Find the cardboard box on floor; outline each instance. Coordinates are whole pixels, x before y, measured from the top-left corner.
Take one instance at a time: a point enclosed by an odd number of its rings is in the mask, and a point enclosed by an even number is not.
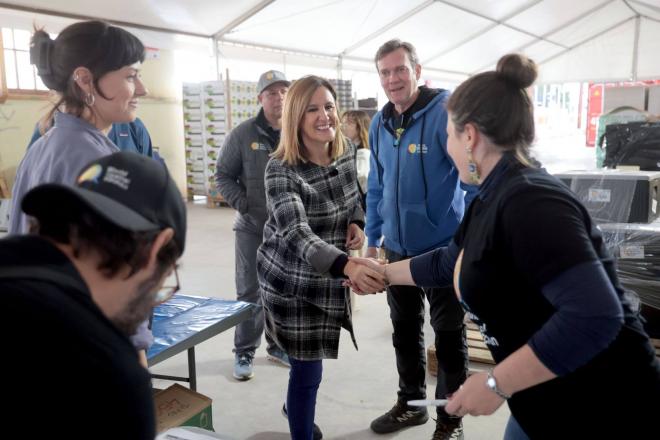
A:
[[[212,420],[212,400],[205,396],[182,386],[178,384],[174,384],[166,389],[160,391],[154,395],[154,400],[156,416],[157,432],[161,432],[172,427],[183,426],[194,426],[213,431]]]

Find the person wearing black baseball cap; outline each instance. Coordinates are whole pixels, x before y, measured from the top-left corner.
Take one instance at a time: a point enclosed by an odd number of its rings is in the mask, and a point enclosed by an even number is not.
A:
[[[175,263],[185,249],[186,211],[182,197],[163,163],[132,152],[122,152],[96,159],[82,170],[74,186],[44,184],[31,189],[22,200],[22,209],[30,218],[30,235],[10,236],[0,241],[0,282],[5,316],[0,321],[0,332],[10,336],[4,348],[12,354],[13,362],[3,364],[3,373],[12,378],[2,392],[13,402],[6,415],[20,426],[30,426],[30,436],[41,438],[60,434],[73,438],[118,438],[151,439],[155,438],[155,420],[149,372],[140,365],[137,354],[128,337],[148,317],[152,307],[178,291]],[[65,396],[70,405],[48,405],[47,411],[40,412],[38,424],[33,423],[29,400],[38,395],[59,398]],[[75,423],[61,423],[75,413]],[[176,282],[169,285],[166,281],[171,274]],[[47,362],[48,378],[41,370]]]

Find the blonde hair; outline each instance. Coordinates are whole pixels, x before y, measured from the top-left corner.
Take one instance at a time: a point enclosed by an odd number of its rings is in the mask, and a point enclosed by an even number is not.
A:
[[[276,150],[272,153],[273,157],[281,160],[290,165],[296,165],[302,162],[307,162],[307,152],[302,140],[301,125],[307,109],[313,95],[319,87],[325,87],[331,94],[336,104],[337,96],[333,86],[325,79],[317,76],[309,75],[294,81],[287,94],[284,106],[280,141]],[[341,132],[338,117],[338,108],[332,116],[335,123],[335,139],[330,143],[329,156],[333,161],[344,154],[345,148],[344,136]]]
[[[368,135],[371,119],[368,113],[364,111],[360,110],[347,110],[342,114],[342,119],[347,119],[355,123],[357,128],[358,136],[360,140],[360,147],[363,148],[369,149],[369,144]]]

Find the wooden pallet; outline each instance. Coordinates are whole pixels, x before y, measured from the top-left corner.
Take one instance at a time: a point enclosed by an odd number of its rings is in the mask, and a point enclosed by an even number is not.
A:
[[[467,329],[468,350],[469,360],[475,362],[487,364],[495,364],[490,353],[476,325],[470,321],[466,321]],[[437,376],[437,363],[435,345],[433,344],[427,348],[427,370],[430,375]],[[656,357],[660,358],[660,339],[655,339],[651,338],[651,343],[655,349]]]
[[[468,357],[470,361],[486,364],[495,364],[490,352],[484,342],[482,337],[475,324],[471,322],[466,322],[467,326]],[[427,352],[427,370],[430,375],[435,376],[437,375],[437,362],[435,346],[434,344],[428,347]]]
[[[495,364],[495,363],[489,350],[486,346],[481,336],[477,331],[471,335],[472,331],[468,330],[468,352],[469,360],[475,362],[490,364]]]
[[[225,200],[222,197],[218,196],[215,197],[207,196],[207,208],[216,208],[225,207],[229,206]]]

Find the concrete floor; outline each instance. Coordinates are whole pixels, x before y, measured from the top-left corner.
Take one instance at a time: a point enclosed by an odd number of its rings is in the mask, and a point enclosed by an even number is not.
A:
[[[376,435],[368,429],[371,420],[390,409],[395,402],[398,381],[391,338],[391,326],[385,294],[358,297],[354,317],[354,325],[359,351],[352,346],[348,333],[342,332],[339,359],[324,361],[323,379],[317,399],[316,422],[322,429],[325,439],[430,439],[434,429],[434,421],[389,435]],[[197,361],[198,391],[213,399],[213,423],[215,430],[227,439],[282,440],[290,438],[287,423],[280,412],[286,393],[288,369],[265,359],[265,346],[260,347],[255,358],[255,376],[251,381],[239,382],[232,377],[233,363],[233,329],[198,345],[196,349]],[[229,208],[208,209],[204,204],[189,204],[188,217],[189,224],[187,246],[180,270],[182,293],[235,300],[234,273],[234,236],[231,228],[235,211]],[[509,412],[504,405],[494,415],[486,417],[465,417],[465,439],[489,440],[501,439]],[[185,354],[180,354],[152,368],[155,373],[184,375],[187,371]],[[431,327],[426,323],[425,331],[427,347],[433,340]],[[427,376],[429,395],[433,395],[435,377]],[[154,385],[159,388],[166,388],[171,382],[157,380]],[[475,369],[485,368],[482,364],[474,364]]]

